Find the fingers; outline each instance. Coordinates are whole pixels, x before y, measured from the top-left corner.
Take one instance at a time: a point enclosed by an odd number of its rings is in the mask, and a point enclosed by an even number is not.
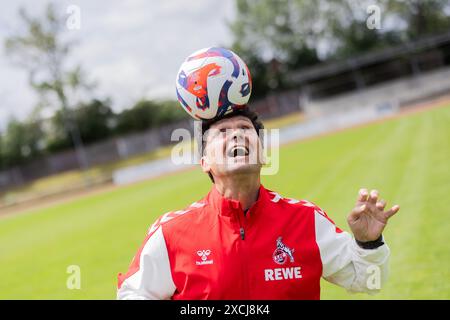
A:
[[[381,200],[377,202],[376,205],[377,209],[381,210],[385,210],[384,209],[386,205],[386,201],[385,200]]]
[[[378,200],[379,198],[379,194],[378,190],[374,189],[369,192],[366,188],[362,188],[359,190],[359,194],[356,206],[348,217],[355,219],[358,219],[361,214],[362,213],[369,210],[374,212],[374,207],[379,210],[382,211],[386,208],[386,201],[382,199]],[[388,219],[398,212],[400,208],[397,204],[387,211],[383,213],[387,220]]]
[[[369,197],[368,202],[374,205],[376,204],[378,199],[379,193],[377,190],[371,190]]]
[[[359,190],[358,202],[364,202],[368,201],[369,203],[376,204],[378,199],[379,193],[377,190],[371,190],[370,195],[366,188],[363,188]]]
[[[388,219],[394,215],[398,212],[400,208],[399,205],[396,205],[394,206],[389,210],[384,213],[384,214],[386,218],[387,219]]]
[[[363,188],[359,190],[358,202],[366,202],[367,200],[368,194],[368,190],[364,188]]]
[[[348,219],[349,217],[349,220],[354,221],[358,219],[362,213],[366,211],[367,207],[366,203],[361,205],[357,206],[350,212]]]

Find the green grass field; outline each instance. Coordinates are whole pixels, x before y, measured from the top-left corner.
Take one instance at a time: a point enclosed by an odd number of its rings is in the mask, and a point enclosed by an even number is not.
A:
[[[379,295],[348,294],[344,289],[322,282],[322,299],[450,299],[450,200],[449,196],[450,186],[450,105],[371,125],[284,146],[281,150],[280,172],[275,176],[263,177],[263,184],[285,196],[313,201],[325,209],[338,225],[348,230],[345,219],[355,200],[360,187],[377,188],[389,204],[399,203],[402,209],[390,222],[384,234],[392,252],[389,282]],[[180,209],[203,196],[211,186],[208,178],[198,170],[191,170],[67,202],[47,208],[6,216],[0,219],[0,299],[115,299],[117,273],[126,270],[131,259],[144,237],[147,229],[158,216],[173,209]],[[66,286],[68,265],[79,265],[81,269],[81,290],[68,290]]]

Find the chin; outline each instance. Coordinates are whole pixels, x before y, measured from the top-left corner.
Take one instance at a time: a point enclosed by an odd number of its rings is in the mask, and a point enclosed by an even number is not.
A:
[[[261,168],[261,164],[253,164],[243,163],[245,162],[239,163],[233,163],[226,166],[225,170],[228,174],[232,174],[253,173],[260,172]]]

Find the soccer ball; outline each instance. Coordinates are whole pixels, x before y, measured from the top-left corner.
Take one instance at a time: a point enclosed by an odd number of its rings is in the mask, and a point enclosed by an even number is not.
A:
[[[237,109],[244,108],[250,98],[252,85],[251,80],[251,76],[247,66],[240,57],[233,52],[224,48],[212,47],[199,50],[190,55],[182,64],[178,72],[176,80],[176,87],[177,97],[181,105],[194,119],[201,120],[212,119],[224,115]]]

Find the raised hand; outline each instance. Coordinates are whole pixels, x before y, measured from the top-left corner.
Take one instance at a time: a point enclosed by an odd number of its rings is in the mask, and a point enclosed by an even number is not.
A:
[[[397,204],[387,211],[384,211],[386,204],[385,200],[379,200],[379,192],[376,190],[372,190],[369,195],[368,190],[363,188],[359,191],[359,195],[357,200],[355,206],[348,216],[347,219],[348,224],[356,240],[363,242],[373,241],[379,238],[383,231],[389,219],[401,209]]]

